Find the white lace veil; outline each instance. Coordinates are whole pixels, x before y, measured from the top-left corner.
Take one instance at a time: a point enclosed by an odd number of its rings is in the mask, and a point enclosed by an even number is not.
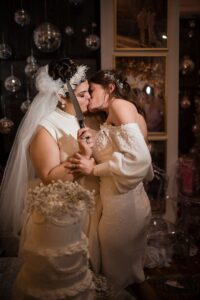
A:
[[[27,185],[28,181],[34,178],[35,174],[28,155],[28,147],[32,137],[41,119],[48,115],[48,114],[54,110],[58,102],[58,95],[57,93],[63,84],[61,80],[59,79],[55,81],[48,75],[47,71],[48,67],[46,66],[40,69],[36,78],[36,87],[39,92],[34,99],[28,111],[24,117],[19,127],[9,156],[1,186],[0,203],[0,234],[3,236],[7,236],[11,235],[18,236],[22,225],[23,219],[24,202],[26,197]]]

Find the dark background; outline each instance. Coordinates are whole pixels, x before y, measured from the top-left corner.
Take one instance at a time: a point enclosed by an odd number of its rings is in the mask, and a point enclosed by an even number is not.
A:
[[[3,103],[5,104],[6,116],[14,122],[15,126],[9,134],[0,133],[0,169],[5,166],[18,126],[24,115],[20,108],[22,102],[26,100],[27,88],[29,89],[31,100],[36,92],[33,82],[25,75],[24,70],[27,63],[26,58],[31,55],[32,50],[33,54],[40,66],[47,64],[50,60],[58,58],[69,57],[73,58],[75,61],[86,64],[90,66],[90,74],[100,68],[100,48],[94,51],[86,47],[85,43],[85,39],[89,34],[93,33],[100,36],[100,0],[82,0],[80,5],[74,5],[75,1],[65,0],[30,0],[26,1],[18,0],[0,0],[0,43],[6,42],[12,49],[12,57],[6,60],[0,59],[0,91],[1,99],[0,114],[0,118],[4,117],[3,108]],[[44,53],[37,49],[34,43],[33,36],[33,32],[36,27],[45,22],[50,22],[60,30],[62,37],[61,45],[59,49],[51,53]],[[22,83],[20,90],[14,94],[7,91],[4,87],[4,82],[7,77],[11,75],[11,64],[14,68],[14,75],[20,79]],[[31,20],[30,24],[23,27],[16,23],[14,19],[15,12],[22,8],[27,11],[31,16]],[[68,36],[65,32],[65,28],[70,25],[74,30],[74,35]],[[97,26],[92,26],[93,22]],[[85,33],[81,30],[85,29]]]
[[[195,137],[192,128],[195,123],[195,113],[196,115],[195,99],[198,95],[200,98],[200,34],[200,21],[199,17],[192,17],[180,18],[180,52],[179,50],[180,57],[180,63],[184,55],[189,55],[195,65],[194,70],[189,73],[184,75],[179,71],[179,155],[185,154],[189,154],[195,142]],[[190,101],[191,105],[189,108],[181,108],[181,102],[183,95],[187,95]],[[193,36],[189,38],[188,34],[190,30],[193,30]],[[194,21],[196,27],[190,27],[191,21]]]

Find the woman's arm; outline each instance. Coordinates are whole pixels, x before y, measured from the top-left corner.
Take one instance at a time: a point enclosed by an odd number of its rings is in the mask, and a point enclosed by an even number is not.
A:
[[[30,158],[37,175],[45,184],[49,183],[53,180],[57,180],[59,179],[65,181],[67,180],[72,181],[74,177],[70,171],[70,163],[68,162],[61,163],[60,158],[60,153],[59,148],[56,142],[48,132],[47,130],[41,127],[38,130],[31,142],[29,149]]]

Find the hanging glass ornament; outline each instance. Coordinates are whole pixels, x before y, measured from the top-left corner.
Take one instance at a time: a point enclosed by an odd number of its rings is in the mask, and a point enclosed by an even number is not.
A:
[[[183,97],[180,103],[181,108],[186,109],[190,107],[191,105],[191,103],[188,96],[186,95],[184,96]]]
[[[0,132],[4,134],[9,134],[14,126],[14,122],[10,119],[6,117],[4,117],[0,119]]]
[[[0,132],[4,134],[6,134],[10,133],[10,132],[14,125],[14,122],[8,118],[6,117],[6,113],[5,104],[4,97],[5,96],[1,95],[1,102],[2,110],[4,117],[0,119]]]
[[[33,64],[37,63],[37,61],[35,57],[34,57],[32,53],[29,57],[28,56],[26,60],[28,64]]]
[[[14,19],[16,23],[22,26],[24,26],[30,24],[30,16],[23,8],[21,9],[20,9],[15,12]]]
[[[81,5],[83,1],[84,0],[69,0],[69,4],[75,6],[76,7]]]
[[[194,35],[194,31],[193,30],[189,30],[187,34],[189,38],[192,38]]]
[[[13,93],[17,92],[21,86],[21,82],[15,75],[14,77],[13,70],[13,66],[11,66],[11,76],[7,77],[4,82],[4,85],[6,89],[7,90]]]
[[[84,35],[87,31],[87,29],[86,28],[82,28],[81,30]]]
[[[27,61],[27,65],[26,65],[24,70],[26,75],[29,77],[35,78],[34,77],[36,74],[39,68],[39,64],[38,66],[37,61],[33,55],[32,55],[28,57],[26,61]]]
[[[10,58],[12,54],[12,50],[10,46],[4,43],[1,43],[0,46],[0,58],[2,59],[6,59]]]
[[[200,131],[200,126],[198,124],[194,124],[192,128],[192,130],[194,134],[198,134]]]
[[[37,64],[28,64],[25,66],[25,70],[24,70],[26,75],[29,77],[33,77],[31,78],[35,77],[36,74],[39,68],[39,65]]]
[[[196,26],[195,20],[189,20],[189,27],[191,28],[195,28]]]
[[[191,59],[188,55],[185,55],[182,60],[180,64],[180,70],[183,75],[185,75],[193,71],[195,66],[194,62]]]
[[[91,50],[95,50],[99,49],[100,45],[100,39],[97,35],[93,34],[91,34],[87,37],[86,38],[85,43],[86,41],[86,46]]]
[[[100,46],[100,38],[93,32],[97,25],[95,24],[97,23],[92,22],[91,27],[92,25],[92,33],[86,37],[85,41],[86,45],[89,49],[94,51],[98,49]]]
[[[65,29],[65,33],[69,36],[72,36],[74,34],[74,30],[71,26],[67,26]]]
[[[34,41],[37,48],[43,52],[53,52],[57,50],[60,46],[61,42],[61,34],[58,28],[57,27],[50,23],[46,22],[38,26],[34,31]]]
[[[196,106],[198,107],[196,108],[200,108],[200,96],[197,95],[197,97],[196,95],[194,101]]]
[[[31,104],[31,102],[29,94],[29,90],[27,90],[27,97],[26,101],[22,102],[21,106],[20,107],[21,111],[24,113],[26,113],[28,110]]]

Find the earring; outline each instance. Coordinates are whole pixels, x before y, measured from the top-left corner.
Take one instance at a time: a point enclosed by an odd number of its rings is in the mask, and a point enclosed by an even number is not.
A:
[[[66,103],[61,103],[61,108],[64,109],[66,105],[64,104]]]

